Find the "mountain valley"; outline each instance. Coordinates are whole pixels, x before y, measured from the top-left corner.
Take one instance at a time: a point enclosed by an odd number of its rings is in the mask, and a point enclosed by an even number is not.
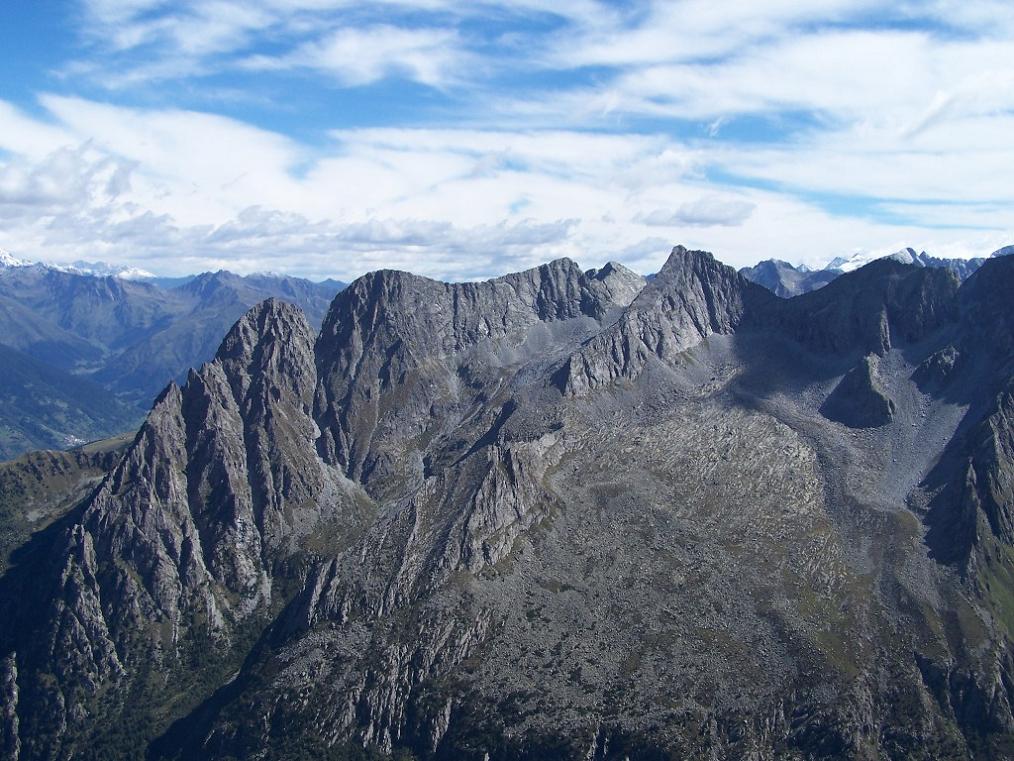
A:
[[[190,369],[212,358],[223,334],[246,310],[264,299],[276,295],[299,305],[316,325],[320,324],[332,298],[345,285],[336,281],[317,283],[291,277],[271,275],[240,276],[223,271],[169,281],[92,274],[89,270],[26,263],[7,255],[0,262],[0,344],[9,372],[0,387],[5,402],[0,413],[0,459],[11,458],[35,448],[62,449],[136,428],[152,400],[170,377],[182,379]]]

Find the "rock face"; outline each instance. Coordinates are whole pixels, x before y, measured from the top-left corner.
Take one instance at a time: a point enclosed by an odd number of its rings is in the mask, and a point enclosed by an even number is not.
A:
[[[0,661],[0,752],[4,761],[16,761],[20,756],[19,722],[17,713],[18,703],[18,690],[17,681],[16,654],[12,654]]]
[[[926,373],[942,369],[933,375],[941,394],[970,405],[966,427],[953,440],[926,482],[934,498],[929,503],[927,521],[931,527],[926,540],[937,557],[990,579],[1005,579],[1008,572],[1004,562],[1014,542],[1012,531],[1014,500],[1011,490],[1014,477],[1014,391],[1011,380],[1014,375],[1014,318],[1005,304],[1014,282],[1014,259],[992,258],[963,286],[960,295],[960,326],[955,345],[946,347],[926,362]],[[997,580],[996,587],[1003,588],[1005,583]]]
[[[1009,387],[998,396],[990,409],[990,413],[972,432],[969,438],[968,480],[966,484],[967,495],[975,507],[988,520],[989,532],[1004,544],[1014,546],[1014,387]]]
[[[812,350],[827,354],[872,353],[881,356],[897,345],[918,342],[930,334],[957,320],[959,308],[957,294],[959,282],[948,270],[928,268],[919,269],[887,259],[881,259],[867,265],[847,278],[839,278],[824,288],[774,306],[760,322],[789,335]]]
[[[624,379],[636,378],[650,362],[671,360],[711,335],[734,333],[748,311],[770,301],[770,294],[718,262],[708,253],[676,247],[662,269],[626,310],[615,325],[597,336],[567,361],[559,378],[565,392],[574,395]]]
[[[625,306],[630,304],[637,296],[647,283],[645,278],[616,262],[609,262],[600,269],[589,270],[585,274],[588,281],[589,290],[595,293],[598,300],[603,304]]]
[[[68,516],[67,527],[53,538],[51,578],[49,609],[18,612],[19,626],[9,634],[17,644],[17,659],[32,668],[23,678],[21,704],[31,706],[21,729],[29,735],[21,753],[31,756],[55,747],[64,755],[84,754],[81,744],[95,730],[95,713],[107,721],[134,721],[138,705],[127,700],[147,680],[182,669],[189,681],[204,679],[223,664],[207,665],[208,656],[227,658],[250,621],[270,611],[278,564],[295,553],[298,540],[315,526],[338,514],[346,500],[337,476],[327,474],[315,450],[316,427],[310,415],[316,378],[313,356],[313,333],[298,308],[269,299],[239,321],[222,343],[217,359],[191,374],[185,386],[170,385],[156,403],[131,446],[79,513]],[[13,576],[11,586],[34,585],[35,579]],[[100,701],[100,694],[110,688],[119,699]],[[43,676],[54,671],[62,675],[58,685]]]
[[[318,337],[295,307],[268,300],[235,324],[211,362],[162,394],[134,441],[92,493],[18,548],[0,586],[0,730],[5,754],[16,759],[123,758],[180,759],[412,757],[421,759],[840,758],[1003,759],[1014,741],[1014,605],[1012,325],[1007,303],[1014,259],[993,258],[963,284],[948,270],[877,261],[806,295],[782,300],[703,252],[677,248],[651,284],[616,265],[584,272],[567,259],[487,282],[450,285],[390,270],[366,275],[337,297]]]
[[[417,436],[432,428],[432,418],[461,415],[489,390],[483,387],[514,360],[511,353],[531,351],[524,345],[533,326],[580,320],[600,320],[635,294],[636,276],[607,265],[602,272],[583,273],[572,260],[562,259],[529,271],[481,283],[445,284],[401,272],[383,271],[362,277],[339,295],[323,327],[317,348],[323,381],[316,405],[324,433],[322,444],[327,460],[343,467],[350,477],[366,480],[390,472],[396,466],[384,458],[386,439]]]
[[[884,426],[892,420],[895,412],[895,403],[889,397],[882,386],[878,371],[878,360],[876,355],[871,354],[864,357],[859,364],[845,375],[820,409],[822,414],[829,419],[837,421],[854,428],[863,428]]]

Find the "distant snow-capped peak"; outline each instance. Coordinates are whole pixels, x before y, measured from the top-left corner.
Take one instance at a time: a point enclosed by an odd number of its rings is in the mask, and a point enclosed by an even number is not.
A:
[[[127,280],[140,280],[151,279],[157,277],[153,273],[139,268],[112,264],[100,261],[96,262],[90,262],[80,260],[67,264],[53,264],[45,265],[52,269],[73,274],[90,275],[98,277],[112,277]]]
[[[140,268],[99,262],[76,261],[69,264],[38,262],[17,258],[8,251],[0,248],[0,267],[5,269],[27,267],[35,267],[72,274],[100,277],[112,277],[125,280],[143,280],[154,279],[156,275]]]
[[[17,258],[8,251],[0,248],[0,267],[8,268],[29,266],[30,262]]]
[[[893,252],[875,251],[861,251],[846,257],[836,257],[826,265],[825,269],[836,269],[846,272],[850,272],[878,259],[890,259],[909,264],[922,265],[927,256],[926,252],[918,253],[910,247]]]

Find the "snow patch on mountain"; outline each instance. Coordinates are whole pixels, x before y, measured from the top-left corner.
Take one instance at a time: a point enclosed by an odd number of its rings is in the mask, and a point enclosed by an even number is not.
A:
[[[124,280],[150,280],[156,278],[155,274],[140,268],[120,265],[115,265],[104,262],[90,262],[79,260],[69,264],[36,262],[16,257],[8,251],[0,248],[0,268],[12,268],[35,267],[72,274],[100,277],[112,277]]]
[[[127,280],[144,280],[156,278],[154,273],[135,267],[110,264],[102,261],[92,262],[78,260],[67,265],[61,264],[47,264],[49,268],[68,273],[101,277],[112,277]]]
[[[845,257],[835,257],[823,269],[830,270],[836,269],[845,272],[851,272],[874,261],[882,259],[892,259],[907,264],[913,264],[917,266],[925,266],[929,255],[925,252],[917,253],[914,248],[909,247],[893,252],[885,252],[884,250],[860,251]]]
[[[0,248],[0,267],[4,268],[8,268],[29,266],[30,263],[14,256],[8,251]]]

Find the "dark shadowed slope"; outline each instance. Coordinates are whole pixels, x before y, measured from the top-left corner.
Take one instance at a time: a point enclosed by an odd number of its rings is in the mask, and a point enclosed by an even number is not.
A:
[[[90,444],[67,451],[38,451],[23,455],[15,460],[0,463],[0,575],[7,571],[12,551],[25,545],[32,533],[41,531],[66,514],[90,494],[105,475],[116,463],[125,448],[130,442],[130,438],[120,437]]]

